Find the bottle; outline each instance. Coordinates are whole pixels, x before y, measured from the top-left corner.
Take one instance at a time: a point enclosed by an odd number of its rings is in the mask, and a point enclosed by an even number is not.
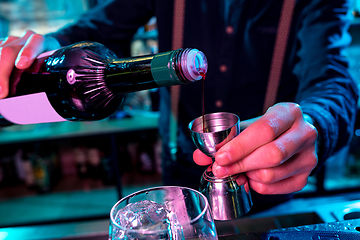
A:
[[[131,58],[118,59],[115,54],[100,43],[92,42],[81,42],[39,55],[35,61],[29,69],[13,71],[10,82],[9,97],[4,99],[0,100],[0,113],[3,119],[0,118],[0,124],[5,125],[9,122],[19,124],[29,124],[45,122],[72,121],[84,121],[101,120],[111,115],[121,103],[126,93],[166,86],[180,85],[201,80],[201,74],[207,72],[207,61],[205,55],[197,49],[188,48],[150,55]]]

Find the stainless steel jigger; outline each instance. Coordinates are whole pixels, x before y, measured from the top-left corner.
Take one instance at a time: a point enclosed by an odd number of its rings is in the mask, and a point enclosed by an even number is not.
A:
[[[205,170],[200,181],[199,191],[203,193],[207,198],[211,207],[214,220],[228,220],[238,218],[247,213],[252,208],[252,201],[248,183],[246,176],[243,174],[238,174],[223,178],[216,178],[212,172],[212,165]],[[197,148],[213,160],[218,149],[231,140],[240,133],[240,120],[238,116],[234,114],[225,112],[219,112],[215,113],[207,114],[204,117],[204,124],[201,116],[189,123],[189,128],[192,139]],[[205,133],[203,129],[205,124]]]

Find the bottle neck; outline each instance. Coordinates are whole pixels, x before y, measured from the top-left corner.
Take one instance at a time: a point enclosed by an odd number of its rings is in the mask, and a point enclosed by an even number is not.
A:
[[[201,52],[199,50],[187,48],[152,55],[123,59],[117,59],[110,63],[108,65],[105,71],[106,84],[113,92],[121,94],[130,92],[167,86],[179,85],[197,81],[200,80],[207,70],[207,61],[205,55]]]
[[[201,79],[204,74],[206,74],[208,65],[205,55],[200,51],[196,49],[187,48],[185,49],[180,49],[169,52],[162,53],[155,56],[151,66],[153,75],[157,82],[159,86],[170,86],[175,85],[184,84],[197,81]]]
[[[148,89],[159,87],[154,80],[151,73],[151,63],[154,56],[144,56],[140,57],[121,59],[117,59],[112,62],[108,64],[105,70],[105,78],[106,84],[110,90],[117,94],[121,94]]]

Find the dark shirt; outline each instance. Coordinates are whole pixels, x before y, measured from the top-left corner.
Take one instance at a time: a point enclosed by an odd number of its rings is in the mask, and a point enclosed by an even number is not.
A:
[[[243,120],[261,116],[272,55],[282,3],[278,0],[187,0],[186,7],[183,47],[197,48],[206,54],[209,65],[205,87],[205,113],[224,111],[236,113]],[[347,31],[351,18],[349,9],[350,3],[346,0],[297,0],[292,23],[277,102],[295,102],[300,104],[304,112],[311,116],[316,121],[321,138],[321,154],[319,158],[319,164],[348,143],[352,136],[356,114],[357,96],[357,87],[348,70],[348,63],[343,53],[345,47],[352,41]],[[133,34],[153,16],[157,17],[159,48],[160,52],[171,51],[173,15],[173,0],[114,0],[104,2],[84,14],[75,24],[67,26],[53,35],[64,45],[84,40],[98,41],[109,47],[121,57],[130,56],[129,46]],[[179,107],[179,157],[185,171],[201,174],[204,168],[196,168],[192,162],[192,154],[195,147],[189,138],[187,126],[190,121],[201,115],[201,82],[182,86]],[[170,108],[168,88],[160,88],[160,111],[162,111],[160,122],[160,131],[164,144],[164,157],[169,158],[167,146],[169,129],[169,114]],[[172,177],[177,173],[164,172]],[[182,174],[178,173],[180,178],[188,178]]]

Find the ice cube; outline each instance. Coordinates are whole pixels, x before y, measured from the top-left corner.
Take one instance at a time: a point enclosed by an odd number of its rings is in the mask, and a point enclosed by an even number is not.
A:
[[[130,203],[120,210],[117,214],[115,219],[118,224],[124,228],[132,230],[141,230],[142,233],[146,233],[143,230],[152,231],[153,232],[158,231],[160,236],[164,236],[160,239],[183,239],[183,231],[181,226],[177,218],[175,213],[168,211],[164,206],[153,201],[148,200],[144,200],[138,202]],[[122,233],[126,235],[128,233]]]
[[[150,227],[158,224],[164,222],[167,218],[168,211],[166,211],[162,205],[152,201],[146,200],[136,202],[134,203],[130,203],[120,210],[117,214],[116,219],[117,223],[125,228],[132,229],[146,229]]]

